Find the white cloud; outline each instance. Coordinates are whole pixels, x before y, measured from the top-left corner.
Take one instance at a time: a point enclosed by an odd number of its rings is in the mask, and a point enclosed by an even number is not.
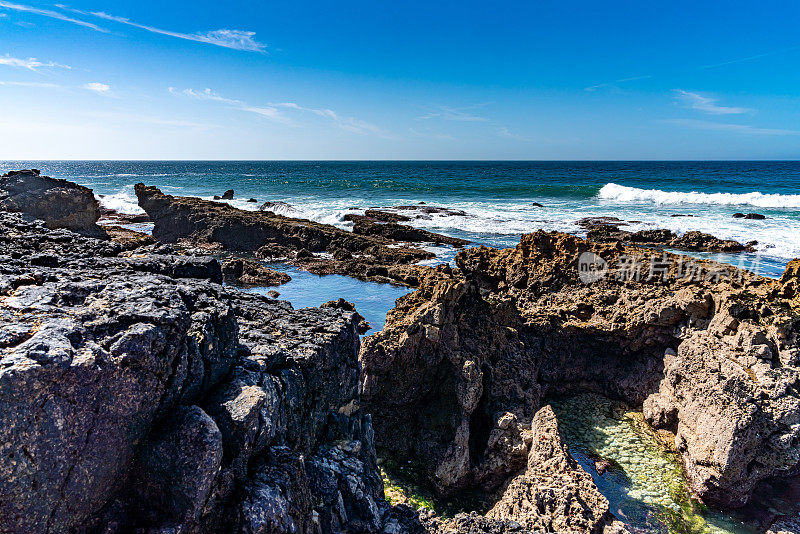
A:
[[[66,65],[60,64],[53,62],[43,62],[35,58],[30,58],[24,59],[11,57],[8,55],[4,56],[0,56],[0,65],[23,68],[35,71],[38,68],[49,68],[53,67],[69,69],[72,67]]]
[[[127,25],[153,33],[187,40],[205,43],[237,50],[260,52],[265,52],[266,45],[255,40],[255,32],[238,30],[222,29],[199,33],[190,34],[166,30],[147,25],[134,22],[129,19],[109,14],[101,11],[97,12],[88,12],[70,8],[62,4],[55,4],[61,9],[83,15],[94,16],[102,19]]]
[[[488,103],[465,107],[455,108],[444,106],[437,106],[426,109],[427,113],[417,119],[419,120],[440,119],[453,121],[470,122],[489,122],[490,119],[469,113],[472,110],[486,106]]]
[[[688,119],[668,119],[661,122],[683,126],[694,129],[731,132],[736,133],[754,135],[768,135],[789,136],[800,135],[800,130],[763,128],[746,125],[726,123],[719,123],[711,121]]]
[[[281,113],[281,109],[302,113],[310,113],[327,119],[343,130],[363,135],[373,134],[385,136],[385,132],[377,126],[355,118],[341,116],[331,109],[305,107],[293,102],[268,103],[264,106],[253,106],[243,101],[224,97],[207,88],[201,91],[189,88],[182,91],[170,86],[169,90],[172,94],[188,96],[195,99],[218,102],[231,106],[236,109],[258,115],[285,124],[295,125],[295,121]]]
[[[82,88],[102,95],[107,95],[111,92],[111,88],[109,85],[97,82],[92,82],[86,84],[82,86]]]
[[[716,104],[717,100],[697,93],[676,89],[676,98],[690,108],[705,113],[717,115],[738,114],[743,114],[753,112],[749,108],[721,106]]]
[[[20,4],[11,3],[3,0],[0,0],[0,8],[35,14],[75,24],[103,33],[109,33],[107,29],[103,28],[91,23],[69,17],[61,13],[55,11],[37,8]]]

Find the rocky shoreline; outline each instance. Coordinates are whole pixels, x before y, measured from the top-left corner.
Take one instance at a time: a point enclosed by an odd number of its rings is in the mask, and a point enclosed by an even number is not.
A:
[[[463,247],[466,243],[401,224],[426,213],[424,205],[352,216],[355,232],[267,212],[248,212],[210,201],[168,195],[139,183],[135,193],[154,225],[152,238],[96,226],[101,212],[90,190],[24,170],[0,178],[0,458],[0,532],[224,532],[375,533],[628,532],[589,473],[573,459],[548,398],[595,392],[643,409],[646,422],[674,443],[692,492],[706,504],[728,509],[746,508],[764,485],[796,476],[800,459],[800,261],[790,263],[781,281],[772,281],[726,266],[626,244],[675,248],[675,235],[646,241],[606,229],[592,240],[541,231],[525,235],[514,249],[469,248],[457,253],[456,268],[416,266],[430,256],[419,241]],[[363,321],[351,304],[341,300],[294,311],[288,303],[240,291],[226,284],[279,285],[287,275],[266,268],[258,258],[283,258],[314,273],[331,272],[418,288],[398,301],[383,330],[360,341]],[[386,501],[376,446],[399,462],[414,461],[436,495],[447,498],[477,491],[488,499],[488,508],[447,517]],[[729,242],[689,238],[687,243],[733,250]],[[787,525],[775,512],[763,524]]]

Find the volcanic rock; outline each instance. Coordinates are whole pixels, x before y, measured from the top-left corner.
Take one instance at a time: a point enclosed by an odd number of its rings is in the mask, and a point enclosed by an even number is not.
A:
[[[236,258],[223,262],[222,267],[222,273],[226,282],[231,283],[236,283],[248,286],[277,286],[289,282],[292,278],[286,273],[269,268],[257,261],[244,258]]]
[[[435,257],[433,253],[417,248],[399,245],[396,241],[380,236],[361,235],[331,226],[303,219],[289,218],[266,211],[250,211],[240,210],[228,205],[195,198],[164,195],[158,188],[136,184],[135,189],[139,202],[154,221],[153,235],[156,240],[166,243],[184,242],[216,245],[227,251],[254,252],[258,258],[275,257],[274,252],[285,253],[300,267],[319,274],[336,273],[345,274],[361,279],[400,283],[411,276],[402,273],[394,277],[389,273],[397,267],[406,274],[414,262]],[[333,252],[339,250],[351,252],[352,258],[339,260],[328,256],[317,256],[312,253]]]
[[[383,499],[382,484],[375,457],[370,417],[360,409],[357,314],[339,307],[294,309],[287,303],[221,286],[221,269],[216,258],[164,255],[151,245],[126,258],[121,244],[89,238],[64,229],[51,230],[18,214],[0,213],[0,455],[0,530],[11,532],[242,532],[383,532],[386,524],[398,532],[417,532],[406,508],[391,508]]]
[[[720,264],[613,243],[597,243],[558,233],[538,232],[524,236],[516,249],[497,250],[479,246],[456,255],[457,271],[430,270],[422,273],[418,290],[399,299],[382,331],[365,339],[361,353],[364,406],[373,414],[377,444],[398,459],[411,458],[422,460],[429,482],[440,495],[451,495],[469,487],[490,491],[525,465],[526,452],[514,444],[525,443],[525,432],[545,396],[595,392],[642,407],[650,424],[672,430],[692,488],[707,503],[728,507],[743,506],[760,480],[791,475],[800,461],[800,394],[792,384],[800,382],[800,324],[796,296],[796,270],[791,264],[782,281],[772,281]],[[597,276],[587,278],[582,266],[593,265]]]
[[[84,231],[100,231],[95,224],[100,215],[99,205],[90,189],[62,179],[55,179],[41,175],[38,169],[11,171],[0,177],[0,210],[23,213],[44,221],[48,228],[65,228]]]
[[[738,252],[754,252],[755,241],[745,244],[732,240],[723,240],[711,235],[696,231],[689,231],[679,236],[670,230],[662,229],[643,230],[632,232],[620,229],[621,221],[614,218],[591,218],[578,221],[579,225],[587,228],[587,238],[597,242],[611,243],[617,241],[627,244],[647,247],[662,248],[669,248],[679,250],[692,251],[733,253]]]
[[[234,198],[234,190],[230,189],[230,190],[225,191],[221,197],[222,200],[230,200]]]

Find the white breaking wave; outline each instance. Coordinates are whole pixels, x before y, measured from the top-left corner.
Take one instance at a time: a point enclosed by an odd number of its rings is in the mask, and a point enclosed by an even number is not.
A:
[[[133,188],[131,187],[116,193],[108,195],[98,195],[98,199],[101,206],[125,214],[141,214],[145,212],[138,204],[138,200],[133,192]]]
[[[643,189],[619,185],[614,183],[609,183],[602,187],[597,196],[601,199],[623,202],[649,202],[660,205],[698,204],[717,205],[748,205],[763,208],[800,208],[800,195],[765,194],[760,192],[740,193],[715,193],[687,192],[674,192],[655,189]]]

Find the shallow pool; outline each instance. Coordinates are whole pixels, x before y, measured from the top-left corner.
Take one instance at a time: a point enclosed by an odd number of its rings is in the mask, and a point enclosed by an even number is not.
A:
[[[366,282],[340,275],[331,275],[319,276],[285,264],[267,264],[270,268],[288,273],[293,278],[289,283],[276,287],[258,287],[246,289],[246,291],[264,294],[274,290],[280,293],[279,299],[289,301],[295,309],[306,307],[316,307],[327,301],[343,298],[355,304],[357,310],[373,327],[367,334],[371,334],[381,330],[384,326],[387,312],[395,306],[395,300],[413,290],[407,288],[372,282]]]
[[[628,525],[631,532],[682,533],[733,533],[740,534],[756,532],[730,516],[712,511],[691,498],[677,454],[671,451],[663,439],[645,423],[640,412],[633,411],[626,405],[595,394],[585,394],[572,397],[551,400],[551,404],[558,417],[560,429],[570,448],[571,454],[593,478],[598,488],[609,501],[611,512]]]

